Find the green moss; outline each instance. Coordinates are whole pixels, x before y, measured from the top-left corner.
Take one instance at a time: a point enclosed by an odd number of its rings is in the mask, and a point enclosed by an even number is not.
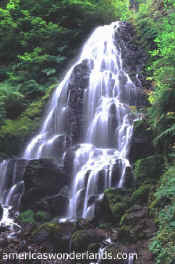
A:
[[[119,218],[120,218],[122,214],[123,214],[125,209],[127,208],[127,204],[124,202],[120,202],[115,204],[112,206],[112,213],[114,217]]]
[[[151,210],[154,209],[155,211],[155,208],[161,206],[161,203],[159,199],[154,199],[149,206],[150,211]]]
[[[108,229],[112,227],[112,223],[103,223],[98,226],[100,229]]]
[[[97,253],[100,247],[100,243],[91,243],[88,247],[88,251],[90,252]]]
[[[61,233],[62,230],[62,226],[58,223],[46,222],[48,223],[41,224],[38,228],[33,231],[32,236],[34,236],[42,230],[48,231],[51,234],[49,235],[53,235],[57,233]]]
[[[130,204],[130,200],[129,195],[130,197],[130,191],[125,189],[120,189],[121,188],[117,189],[109,189],[105,190],[105,198],[107,201],[109,207],[111,211],[113,217],[117,220],[119,220],[120,219],[122,215],[129,206]]]
[[[132,194],[131,199],[131,203],[135,203],[137,200],[137,203],[147,203],[148,199],[149,193],[152,189],[152,185],[150,184],[144,184],[142,185]]]
[[[73,248],[78,250],[83,251],[87,249],[89,244],[92,243],[91,239],[88,232],[85,230],[78,230],[80,231],[76,231],[72,236],[72,246]]]
[[[121,218],[120,222],[120,226],[122,226],[124,222],[128,215],[128,213],[127,213],[123,214],[123,216]]]
[[[161,177],[160,184],[157,189],[154,195],[155,198],[148,208],[154,210],[154,220],[158,226],[158,230],[154,236],[149,246],[150,249],[156,257],[156,264],[163,263],[170,264],[174,261],[175,257],[175,247],[174,243],[175,239],[175,187],[175,165],[169,167],[165,173]]]
[[[161,155],[153,155],[140,160],[136,161],[135,165],[134,174],[136,178],[137,181],[143,183],[143,181],[148,182],[152,181],[154,182],[158,180],[159,179],[164,167],[164,163],[163,158]]]
[[[48,213],[44,211],[38,211],[37,213],[36,211],[34,218],[35,216],[35,220],[41,222],[45,222],[49,220],[50,219],[50,215]]]
[[[44,222],[49,220],[50,219],[50,215],[47,212],[43,211],[39,211],[35,213],[35,212],[31,210],[27,210],[23,212],[22,211],[20,215],[19,216],[19,220],[22,222],[34,223],[39,222]]]
[[[35,223],[34,214],[35,213],[31,210],[26,210],[28,211],[22,212],[19,216],[19,220],[24,223]]]

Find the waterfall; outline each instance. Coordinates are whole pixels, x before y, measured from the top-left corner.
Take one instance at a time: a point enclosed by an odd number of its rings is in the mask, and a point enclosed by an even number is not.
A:
[[[28,160],[46,158],[52,158],[56,159],[58,163],[64,163],[64,158],[70,150],[74,152],[73,156],[72,179],[70,190],[70,202],[66,214],[66,218],[75,219],[78,217],[90,218],[94,215],[95,209],[95,202],[101,199],[103,193],[106,188],[113,187],[121,188],[126,182],[126,177],[131,166],[128,158],[131,142],[134,122],[139,116],[131,110],[131,106],[137,104],[138,94],[139,87],[136,86],[123,66],[121,39],[120,42],[118,34],[122,22],[113,22],[113,24],[97,27],[82,48],[79,58],[69,70],[60,84],[55,90],[52,96],[44,122],[38,134],[30,141],[25,150],[22,158]],[[1,195],[0,200],[2,201],[6,188],[5,180],[8,161],[4,161],[0,164],[1,178]]]

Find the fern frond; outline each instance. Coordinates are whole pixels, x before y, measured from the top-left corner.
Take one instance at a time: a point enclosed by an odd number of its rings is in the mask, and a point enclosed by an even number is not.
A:
[[[164,137],[171,135],[175,135],[175,124],[173,125],[169,128],[164,131],[159,135],[155,138],[153,142],[155,143],[153,144],[157,144],[160,140],[161,139]]]

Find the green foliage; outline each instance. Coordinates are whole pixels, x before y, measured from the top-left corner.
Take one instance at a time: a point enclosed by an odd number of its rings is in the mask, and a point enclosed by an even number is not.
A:
[[[0,125],[3,125],[4,123],[4,119],[9,117],[13,119],[15,119],[21,112],[24,108],[24,103],[23,98],[24,98],[23,94],[19,91],[18,87],[13,87],[12,84],[7,81],[0,83],[0,116],[2,117],[0,121]]]
[[[31,210],[27,210],[23,212],[19,215],[19,220],[24,223],[35,223],[34,216],[34,212]]]
[[[42,113],[45,105],[47,103],[50,96],[52,92],[56,85],[55,84],[51,86],[50,86],[44,96],[42,97],[38,100],[33,101],[17,118],[12,119],[6,118],[0,128],[0,140],[1,152],[3,152],[10,156],[15,154],[15,155],[19,154],[22,150],[25,142],[31,134],[39,128],[41,120]],[[2,109],[5,109],[5,105],[4,108]]]
[[[77,55],[77,51],[82,43],[95,26],[110,22],[116,19],[116,12],[120,18],[119,12],[123,10],[127,11],[123,1],[109,0],[63,0],[59,1],[53,0],[40,0],[36,1],[18,0],[3,0],[0,4],[0,35],[1,39],[0,46],[0,130],[1,134],[0,142],[5,134],[19,136],[21,133],[26,135],[35,128],[35,121],[25,115],[29,108],[33,112],[32,108],[28,107],[31,103],[39,101],[41,97],[44,97],[49,86],[57,81],[68,61]]]
[[[137,160],[135,164],[134,172],[137,182],[141,183],[146,182],[150,183],[150,181],[153,182],[157,181],[159,179],[160,175],[163,170],[164,166],[163,157],[160,155],[152,155],[154,156],[149,156],[143,159]]]
[[[148,199],[149,192],[151,192],[152,188],[151,184],[145,184],[141,185],[135,192],[134,191],[131,197],[131,199],[132,203],[136,203],[135,202],[143,204],[143,203],[147,203]]]
[[[147,78],[150,82],[150,86],[152,86],[152,90],[149,94],[149,102],[152,104],[148,111],[149,122],[153,129],[155,138],[154,143],[158,147],[160,152],[163,152],[165,156],[168,156],[170,151],[173,151],[173,148],[175,137],[174,118],[175,114],[175,106],[174,102],[175,98],[175,92],[174,88],[175,82],[175,70],[174,66],[175,62],[175,34],[173,30],[175,23],[175,8],[174,1],[169,0],[147,0],[140,4],[138,10],[134,15],[134,22],[143,40],[142,42],[150,55],[147,67]]]
[[[158,190],[155,194],[155,197],[159,200],[163,198],[167,198],[171,199],[175,198],[175,176],[174,178],[175,172],[175,167],[173,166],[172,166],[166,171],[161,179],[161,184]]]
[[[130,192],[129,190],[121,189],[114,189],[110,188],[112,189],[106,189],[105,192],[105,198],[107,202],[113,217],[115,220],[119,221],[122,215],[129,206],[130,204],[130,200],[129,195],[130,197]]]
[[[37,212],[36,212],[34,217],[36,221],[43,222],[45,222],[49,220],[50,218],[50,216],[47,212],[43,211],[39,211]]]
[[[174,260],[175,256],[175,247],[174,243],[175,237],[175,203],[174,205],[175,199],[175,187],[174,189],[175,181],[175,165],[169,167],[169,169],[162,175],[160,185],[157,189],[155,194],[156,202],[154,206],[154,213],[157,206],[160,208],[157,212],[157,222],[159,226],[158,232],[154,236],[150,245],[150,249],[156,256],[156,264],[162,263],[169,264]]]
[[[27,210],[19,214],[19,220],[24,223],[29,223],[44,222],[48,221],[50,218],[49,214],[47,212],[43,211],[41,211],[35,212],[31,210]]]
[[[146,176],[153,175],[151,171],[154,166],[154,175],[157,175],[157,181],[160,177],[160,185],[158,181],[157,189],[153,199],[149,206],[150,212],[154,215],[158,230],[155,234],[150,245],[150,249],[155,256],[155,264],[171,264],[175,258],[175,248],[174,244],[175,238],[175,208],[174,204],[175,200],[175,176],[175,169],[174,165],[170,165],[169,161],[174,162],[175,152],[175,127],[174,123],[175,119],[175,88],[174,90],[175,82],[175,34],[173,30],[175,23],[175,5],[173,0],[146,0],[141,3],[137,11],[133,12],[133,21],[140,36],[140,42],[145,48],[150,56],[147,61],[146,70],[150,88],[149,97],[149,101],[151,105],[148,109],[147,114],[147,120],[149,123],[154,134],[154,143],[156,151],[161,154],[166,162],[167,166],[165,173],[159,169],[163,161],[157,163],[153,158],[151,166],[151,159],[146,161],[142,160],[136,162],[135,171],[137,178],[141,177],[146,180]],[[139,188],[135,193],[139,192]]]

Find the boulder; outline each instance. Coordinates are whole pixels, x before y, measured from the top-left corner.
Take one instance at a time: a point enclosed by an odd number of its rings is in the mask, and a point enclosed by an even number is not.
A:
[[[69,190],[68,186],[64,186],[57,194],[45,197],[36,202],[36,209],[38,210],[42,210],[46,211],[53,217],[59,216],[60,217],[64,217],[67,208],[69,203]]]
[[[75,224],[70,222],[63,223],[59,223],[54,221],[53,222],[49,222],[41,225],[34,230],[31,235],[31,241],[34,243],[44,245],[42,246],[46,245],[47,242],[51,248],[51,249],[55,250],[59,252],[69,252],[70,248],[70,241],[73,230],[75,230]]]
[[[58,167],[54,160],[50,159],[41,159],[39,160],[30,160],[25,170],[24,177],[24,184],[25,190],[21,203],[21,209],[24,210],[29,209],[33,209],[36,205],[37,202],[47,196],[57,194],[66,183],[69,182],[67,175],[65,175],[62,168]]]
[[[133,243],[142,240],[151,238],[156,230],[156,227],[154,223],[150,217],[149,219],[148,211],[147,207],[144,207],[140,205],[136,204],[133,206],[128,210],[126,212],[122,217],[120,223],[121,227],[119,233],[119,239],[124,243],[129,243],[127,242]]]
[[[130,154],[130,160],[133,164],[136,160],[144,158],[153,154],[154,153],[153,140],[153,136],[151,131],[147,129],[150,128],[144,119],[143,120],[139,120],[134,123],[134,129],[131,147]]]
[[[106,234],[104,232],[100,232],[100,229],[88,229],[86,230],[79,230],[73,233],[72,238],[72,249],[77,251],[82,252],[88,249],[89,245],[93,243],[97,243],[102,242],[105,238]]]
[[[130,203],[130,195],[131,191],[123,188],[114,189],[110,188],[110,189],[105,190],[104,197],[106,203],[111,213],[114,222],[114,219],[118,221],[120,221],[120,220],[122,216],[129,207]]]

